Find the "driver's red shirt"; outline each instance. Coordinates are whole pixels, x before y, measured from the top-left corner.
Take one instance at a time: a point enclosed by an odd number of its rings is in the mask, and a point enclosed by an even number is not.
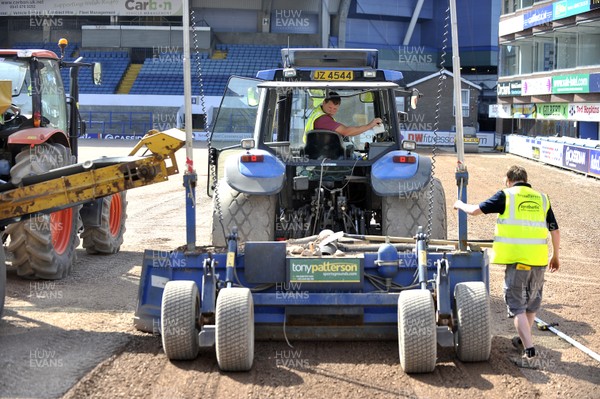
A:
[[[329,115],[325,114],[315,120],[314,125],[314,129],[325,130],[335,131],[338,127],[342,125],[342,124],[337,122]]]

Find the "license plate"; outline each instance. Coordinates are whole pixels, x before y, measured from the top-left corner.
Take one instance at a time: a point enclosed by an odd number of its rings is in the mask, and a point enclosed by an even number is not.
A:
[[[354,79],[353,71],[347,71],[325,70],[319,70],[313,72],[312,80],[338,81],[350,81]]]
[[[464,138],[464,142],[467,143],[478,143],[479,141],[479,139],[477,138]]]

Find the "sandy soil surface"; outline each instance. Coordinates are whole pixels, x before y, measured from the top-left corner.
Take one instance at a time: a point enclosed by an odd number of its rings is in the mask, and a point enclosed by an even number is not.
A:
[[[110,256],[89,256],[81,248],[72,275],[59,282],[21,280],[9,266],[5,314],[0,324],[0,397],[54,397],[225,398],[380,398],[489,397],[600,398],[600,364],[551,333],[535,330],[534,335],[541,361],[539,370],[518,369],[509,359],[517,354],[509,340],[514,334],[511,320],[506,318],[501,292],[503,268],[491,266],[491,286],[493,337],[491,359],[486,363],[466,364],[457,360],[452,350],[439,349],[436,371],[426,375],[407,375],[400,369],[397,342],[294,342],[293,350],[283,342],[256,342],[254,369],[243,373],[219,372],[214,351],[205,349],[195,361],[170,362],[163,353],[159,337],[135,331],[133,321],[143,249],[171,250],[185,243],[184,193],[181,174],[167,182],[129,192],[127,230],[121,252]],[[597,270],[598,248],[600,241],[600,181],[506,154],[467,154],[466,162],[470,171],[469,202],[480,202],[502,187],[502,175],[509,165],[519,163],[526,167],[534,187],[549,194],[562,234],[562,267],[558,273],[546,274],[544,306],[538,317],[548,322],[559,322],[559,329],[596,352],[600,352],[599,319],[593,316],[600,301],[600,276]],[[449,238],[457,238],[456,214],[451,208],[456,196],[455,155],[442,152],[436,159],[436,175],[442,180],[446,193]],[[206,195],[206,149],[195,149],[195,162],[199,172],[198,199],[198,244],[207,244],[211,200]],[[92,159],[100,155],[126,155],[133,142],[104,142],[84,141],[80,159]],[[494,215],[469,219],[469,238],[476,239],[493,239]],[[182,169],[184,154],[181,149],[178,158]],[[299,359],[291,364],[281,359]]]

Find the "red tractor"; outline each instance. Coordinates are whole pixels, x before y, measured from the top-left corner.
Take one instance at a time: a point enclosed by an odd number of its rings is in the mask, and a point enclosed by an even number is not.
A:
[[[48,172],[77,162],[78,137],[85,133],[85,124],[81,119],[78,109],[78,76],[80,68],[91,68],[95,85],[101,82],[101,68],[99,63],[84,63],[81,57],[72,62],[65,60],[66,39],[60,39],[59,44],[61,54],[60,59],[54,52],[47,50],[0,50],[0,84],[10,87],[10,105],[5,107],[0,116],[0,191],[19,185],[24,177]],[[125,230],[126,206],[125,191],[114,195],[45,214],[37,214],[27,218],[18,218],[4,229],[3,238],[7,255],[20,276],[30,278],[59,279],[67,276],[76,258],[76,250],[82,237],[84,247],[88,253],[116,253],[120,248]],[[60,72],[61,68],[70,68],[70,93],[66,93]]]

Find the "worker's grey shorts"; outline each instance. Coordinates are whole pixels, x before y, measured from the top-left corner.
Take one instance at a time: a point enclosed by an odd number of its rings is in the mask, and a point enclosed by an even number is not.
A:
[[[509,318],[525,312],[534,313],[538,311],[541,305],[545,271],[547,267],[533,267],[516,264],[506,265],[504,288],[504,297],[507,305]]]

